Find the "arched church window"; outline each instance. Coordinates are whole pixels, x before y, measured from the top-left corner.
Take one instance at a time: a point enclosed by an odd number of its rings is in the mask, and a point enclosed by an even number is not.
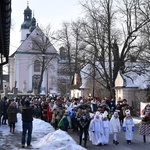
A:
[[[39,60],[35,60],[34,63],[34,72],[40,72],[40,61]]]

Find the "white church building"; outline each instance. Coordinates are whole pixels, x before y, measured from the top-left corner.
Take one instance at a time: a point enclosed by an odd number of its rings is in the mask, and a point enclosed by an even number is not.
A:
[[[9,58],[9,65],[8,69],[9,73],[9,87],[10,91],[15,87],[19,92],[26,93],[32,92],[39,83],[39,81],[41,74],[41,69],[44,68],[41,88],[41,92],[46,94],[47,93],[53,93],[51,94],[57,93],[57,85],[58,59],[59,55],[58,55],[57,51],[50,42],[48,38],[36,24],[36,20],[33,15],[33,18],[32,15],[32,10],[31,10],[28,5],[27,7],[24,11],[24,21],[21,26],[21,43],[19,47],[17,49]]]

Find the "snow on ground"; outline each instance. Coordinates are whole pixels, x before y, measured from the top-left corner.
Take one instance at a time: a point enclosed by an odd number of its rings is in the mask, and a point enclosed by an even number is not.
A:
[[[40,119],[35,119],[34,117],[33,124],[33,130],[32,137],[34,137],[38,140],[36,141],[32,141],[32,149],[37,149],[37,148],[41,150],[84,150],[86,149],[82,147],[76,143],[73,139],[68,133],[61,130],[60,129],[55,131],[53,127],[48,123],[45,122]],[[17,117],[18,121],[16,124],[15,132],[20,132],[20,134],[21,134],[22,129],[21,113],[20,115],[18,112]],[[9,128],[10,127],[2,125],[4,126],[0,126],[0,133],[1,131],[3,136],[6,136],[12,133],[9,132]],[[18,149],[17,147],[14,147],[13,150]]]
[[[60,129],[55,131],[53,127],[48,123],[45,122],[40,119],[35,119],[34,117],[33,124],[33,132],[32,136],[38,140],[36,141],[32,141],[32,148],[43,150],[49,150],[47,149],[54,150],[84,150],[86,149],[82,147],[76,143],[73,139],[68,133],[61,130]],[[15,132],[20,132],[20,134],[21,134],[22,129],[22,127],[21,114],[18,113],[17,117],[18,121],[16,124]],[[10,134],[9,129],[9,128],[10,127],[2,125],[4,126],[0,126],[0,131],[2,134],[2,136],[6,136]],[[140,119],[138,118],[134,118],[134,122],[135,124],[139,124],[140,123]],[[14,150],[19,148],[16,147],[12,148],[14,149]]]

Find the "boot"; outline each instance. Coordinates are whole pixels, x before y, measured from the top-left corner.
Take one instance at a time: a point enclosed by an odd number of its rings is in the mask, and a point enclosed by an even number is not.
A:
[[[86,144],[87,142],[86,137],[84,140],[84,147],[87,148]]]
[[[146,143],[146,137],[147,136],[143,135],[143,142]]]
[[[13,135],[14,134],[15,128],[13,126],[12,131]]]
[[[10,123],[10,132],[12,132],[12,125]]]
[[[2,126],[4,123],[4,119],[2,117]]]
[[[131,144],[131,140],[130,139],[128,144],[130,145]]]
[[[79,146],[80,145],[82,145],[82,138],[80,138]]]
[[[113,144],[117,143],[115,142],[117,141],[113,140]]]
[[[117,141],[115,141],[115,144],[118,145],[120,143]]]

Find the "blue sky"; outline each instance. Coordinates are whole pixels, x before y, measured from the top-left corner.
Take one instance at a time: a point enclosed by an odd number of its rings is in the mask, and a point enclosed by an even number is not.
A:
[[[28,0],[29,6],[32,11],[33,13],[34,11],[34,16],[36,19],[38,24],[44,26],[51,24],[53,29],[58,29],[61,27],[61,23],[64,21],[72,21],[76,19],[81,16],[81,8],[79,4],[79,0]],[[10,40],[10,54],[12,54],[20,44],[20,40],[21,36],[20,29],[22,22],[23,24],[24,16],[24,9],[26,9],[27,5],[27,0],[12,0],[12,12],[11,16],[12,20],[12,26]]]

